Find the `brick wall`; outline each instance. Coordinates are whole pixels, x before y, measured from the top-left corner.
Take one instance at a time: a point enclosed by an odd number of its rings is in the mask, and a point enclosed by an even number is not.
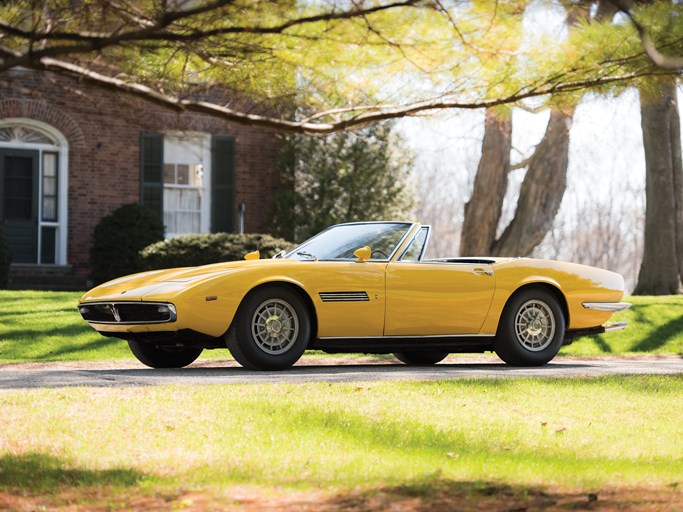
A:
[[[276,167],[276,161],[281,145],[274,132],[235,124],[197,114],[172,112],[136,98],[91,87],[70,79],[26,70],[15,70],[0,74],[0,118],[30,118],[53,126],[65,136],[69,145],[69,177],[68,210],[69,219],[68,260],[76,275],[85,276],[89,273],[88,257],[93,229],[100,219],[121,205],[140,201],[140,133],[144,131],[161,132],[183,130],[231,136],[236,140],[235,207],[246,202],[245,232],[268,232],[267,213],[274,196],[282,187]],[[235,230],[239,217],[235,211]]]

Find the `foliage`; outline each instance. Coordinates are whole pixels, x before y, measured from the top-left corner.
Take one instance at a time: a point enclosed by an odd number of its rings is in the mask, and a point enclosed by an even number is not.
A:
[[[435,109],[488,107],[553,94],[553,101],[562,102],[562,95],[589,88],[612,92],[614,84],[632,85],[640,79],[668,71],[658,68],[644,56],[642,41],[632,23],[585,22],[566,39],[554,31],[524,30],[525,20],[538,15],[539,3],[528,0],[504,0],[493,2],[448,2],[420,0],[374,0],[310,2],[254,0],[247,2],[81,2],[76,9],[70,0],[39,2],[20,0],[0,5],[0,72],[21,66],[83,78],[99,86],[141,96],[179,110],[191,110],[236,121],[302,132],[323,133]],[[636,2],[631,14],[661,51],[671,56],[683,53],[682,24],[678,22],[682,6],[677,2]],[[248,102],[228,102],[216,96],[214,104],[193,100],[210,85],[233,92],[230,97],[258,98],[259,102],[302,107],[293,119],[289,108],[255,112]],[[544,25],[559,12],[609,3],[602,1],[541,3],[542,9],[552,13],[536,25]],[[101,64],[96,72],[88,66],[95,56]]]
[[[321,137],[315,137],[294,134],[286,136],[286,143],[280,159],[280,167],[285,180],[291,184],[292,190],[282,193],[276,198],[272,216],[272,231],[280,236],[298,241],[304,240],[333,224],[352,221],[392,220],[402,218],[409,214],[413,202],[412,191],[408,184],[412,163],[412,157],[401,138],[393,132],[390,124],[382,124],[353,133],[344,132]]]
[[[9,275],[10,269],[11,257],[4,233],[4,229],[0,223],[0,288],[7,288],[9,281]]]
[[[143,263],[139,253],[144,247],[164,238],[164,227],[159,215],[148,208],[139,204],[129,204],[121,206],[110,215],[103,218],[95,227],[90,257],[93,281],[97,284],[128,274],[143,270]]]
[[[258,250],[262,258],[271,257],[281,251],[290,249],[293,245],[285,240],[262,234],[213,233],[215,234],[194,234],[177,237],[154,243],[145,248],[140,252],[145,269],[156,269],[178,267],[196,266],[227,261],[234,261],[242,259],[246,253]]]

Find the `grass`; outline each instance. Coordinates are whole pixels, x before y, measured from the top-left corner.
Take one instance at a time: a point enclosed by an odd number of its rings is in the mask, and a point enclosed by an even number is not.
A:
[[[600,355],[622,355],[667,354],[683,355],[683,294],[672,296],[635,296],[624,299],[634,305],[630,309],[614,314],[610,322],[627,321],[628,325],[626,329],[622,331],[578,339],[575,343],[562,349],[561,355],[587,356]]]
[[[671,419],[683,417],[683,379],[678,376],[624,376],[581,379],[502,379],[426,382],[329,384],[325,383],[98,389],[48,389],[0,392],[3,427],[0,431],[0,490],[17,495],[56,494],[75,489],[85,490],[104,485],[126,495],[172,495],[185,488],[218,496],[237,486],[254,486],[266,494],[292,490],[337,492],[398,486],[408,493],[422,495],[454,483],[478,487],[494,485],[526,489],[559,487],[583,493],[611,487],[673,489],[683,485],[683,424]]]
[[[80,317],[75,307],[81,294],[68,292],[0,291],[0,362],[96,360],[128,359],[132,357],[126,343],[117,339],[103,337],[90,328]],[[626,330],[577,340],[573,345],[564,348],[560,354],[580,356],[641,354],[647,353],[683,355],[683,296],[633,297],[629,299],[634,304],[632,309],[615,314],[612,321],[626,320],[630,323]],[[229,353],[223,350],[203,352],[202,358],[229,358]]]
[[[4,291],[0,292],[0,361],[5,362],[87,360],[119,359],[132,357],[126,343],[116,339],[104,337],[98,334],[83,321],[76,309],[81,294],[70,292]]]

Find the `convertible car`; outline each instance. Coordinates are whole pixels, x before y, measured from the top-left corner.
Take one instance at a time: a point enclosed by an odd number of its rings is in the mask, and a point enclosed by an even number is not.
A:
[[[483,257],[424,259],[431,227],[409,222],[363,222],[335,225],[286,253],[262,261],[257,252],[247,254],[244,261],[139,273],[107,282],[84,294],[78,307],[81,316],[103,335],[126,339],[133,353],[143,364],[156,368],[183,367],[193,362],[204,349],[228,348],[235,360],[248,369],[279,370],[292,366],[308,348],[332,352],[393,353],[400,361],[412,365],[434,365],[450,354],[495,351],[504,362],[517,366],[539,366],[554,358],[561,346],[580,336],[625,328],[625,323],[606,324],[614,312],[631,306],[621,301],[625,283],[619,274],[583,265],[535,259]]]

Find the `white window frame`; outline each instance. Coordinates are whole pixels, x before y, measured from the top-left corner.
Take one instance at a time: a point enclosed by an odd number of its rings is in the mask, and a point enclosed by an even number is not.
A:
[[[19,126],[41,132],[57,142],[57,144],[49,144],[14,142],[0,142],[0,148],[33,150],[39,152],[38,201],[38,245],[35,264],[39,264],[42,247],[42,227],[56,227],[56,237],[55,264],[40,264],[45,266],[54,265],[67,265],[68,243],[68,159],[69,149],[68,142],[62,133],[55,128],[45,123],[30,118],[5,118],[0,121],[0,128],[7,128]],[[57,193],[57,221],[43,221],[42,201],[43,193],[43,152],[57,153],[58,184]]]
[[[200,233],[210,233],[211,219],[211,134],[199,132],[175,131],[164,133],[164,140],[162,172],[166,164],[201,164],[203,173],[202,184],[200,191],[201,202],[200,209]],[[193,149],[187,152],[191,155],[186,158],[170,156],[181,151],[180,147],[194,145]],[[167,185],[164,180],[163,187],[164,192],[167,188],[185,188],[194,189],[197,187],[187,187],[183,185]],[[166,237],[181,236],[188,233],[179,233],[167,232]],[[164,203],[164,211],[166,206]]]

